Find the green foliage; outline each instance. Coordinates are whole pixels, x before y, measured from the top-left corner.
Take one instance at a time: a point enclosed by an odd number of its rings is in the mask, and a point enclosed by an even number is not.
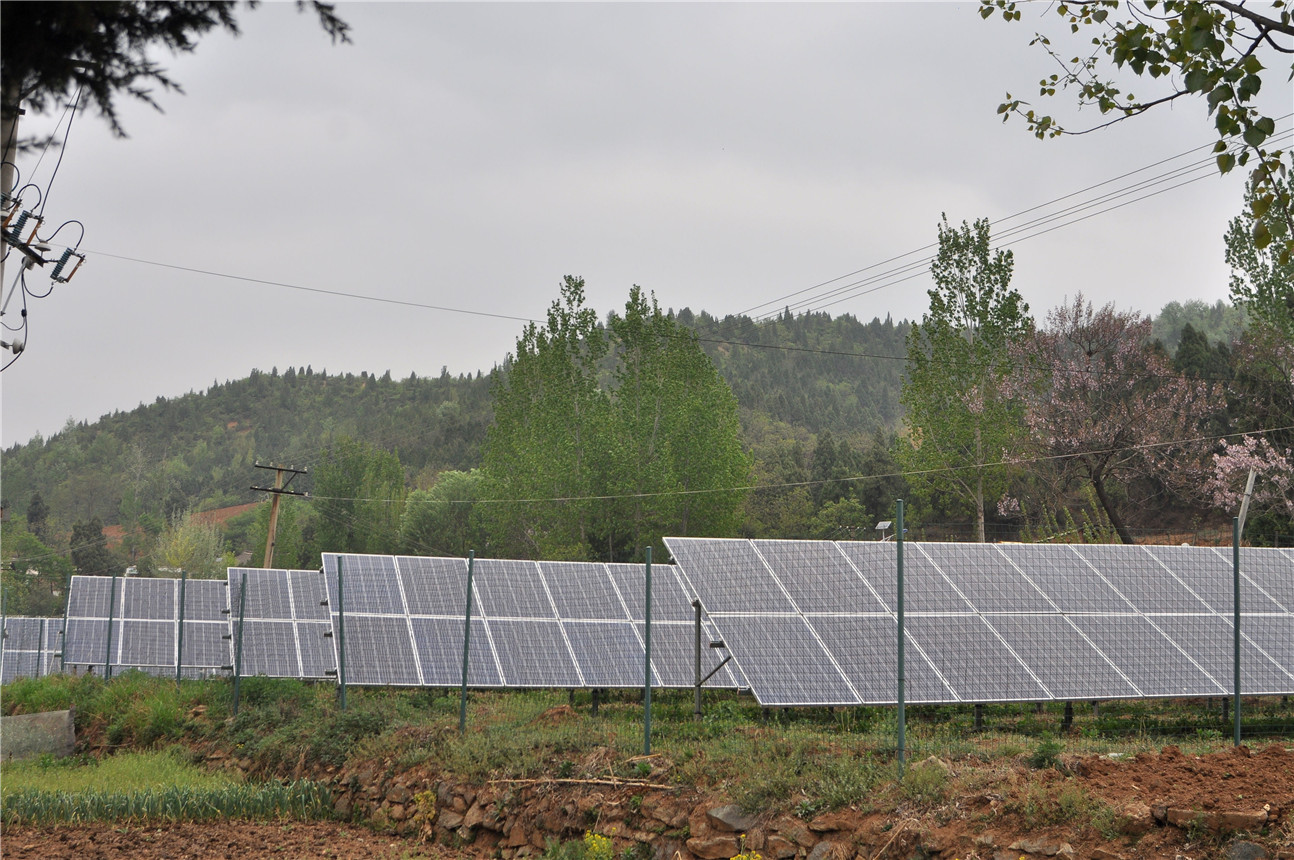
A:
[[[1076,89],[1079,108],[1093,106],[1113,124],[1183,97],[1204,99],[1218,138],[1214,148],[1218,172],[1225,174],[1238,165],[1250,170],[1250,212],[1256,220],[1251,233],[1256,248],[1271,246],[1280,261],[1287,264],[1294,249],[1294,229],[1279,236],[1271,232],[1264,216],[1275,210],[1286,225],[1292,227],[1290,185],[1281,182],[1294,160],[1291,150],[1279,147],[1275,118],[1261,110],[1257,97],[1267,79],[1285,86],[1282,64],[1294,71],[1277,34],[1290,32],[1290,12],[1286,0],[1276,0],[1262,9],[1197,0],[1154,0],[1120,3],[1114,0],[1047,5],[1045,14],[1059,14],[1073,34],[1090,35],[1091,46],[1072,58],[1069,47],[1054,48],[1050,39],[1040,32],[1034,39],[1062,70],[1040,81],[1039,96],[1054,97],[1058,90]],[[998,112],[1005,120],[1016,114],[1024,117],[1031,132],[1041,139],[1069,133],[1054,117],[1036,112],[1025,101],[1008,93]],[[1115,69],[1135,74],[1148,87],[1147,76],[1158,83],[1162,91],[1154,98],[1140,99],[1122,90],[1122,82],[1112,75]],[[1022,18],[1016,0],[981,0],[980,15],[987,19],[999,12],[1008,22]]]
[[[414,554],[431,554],[464,557],[469,551],[487,544],[480,513],[474,505],[483,492],[484,475],[480,470],[474,469],[467,472],[451,470],[440,473],[429,490],[415,490],[407,497],[400,525],[400,545],[403,551]]]
[[[484,467],[488,495],[496,500],[485,509],[491,539],[500,554],[527,557],[622,560],[640,559],[643,546],[660,545],[662,534],[698,535],[731,533],[736,528],[743,487],[749,482],[750,462],[740,447],[736,401],[692,335],[633,287],[623,315],[611,314],[607,332],[598,325],[596,312],[584,305],[584,281],[567,276],[542,328],[530,323],[518,340],[516,353],[495,378],[495,418],[486,443]],[[604,358],[611,362],[608,384],[602,382]]]
[[[16,522],[8,520],[0,524],[0,544],[3,548],[3,565],[0,569],[0,586],[3,590],[6,613],[11,615],[50,616],[61,614],[67,580],[71,573],[71,562],[67,557],[51,548]]]
[[[405,475],[398,454],[347,436],[342,436],[321,453],[313,472],[314,489],[312,496],[318,514],[313,542],[309,554],[311,568],[319,567],[320,552],[389,553],[398,543],[399,526],[406,493]]]
[[[920,763],[907,772],[900,784],[901,794],[913,803],[923,806],[932,806],[944,802],[951,787],[951,780],[948,768],[939,762],[929,761]]]
[[[1172,301],[1164,305],[1152,323],[1152,337],[1161,342],[1170,354],[1177,354],[1184,326],[1190,325],[1205,343],[1217,343],[1228,345],[1240,338],[1248,322],[1248,314],[1243,305],[1230,303],[1220,299],[1212,305],[1200,300]]]
[[[176,747],[158,751],[125,752],[99,759],[43,757],[29,762],[8,762],[3,765],[5,800],[13,792],[55,792],[78,793],[88,791],[129,793],[159,787],[198,789],[224,788],[235,784],[235,780],[223,772],[213,772],[194,766],[183,748]]]
[[[1260,213],[1264,191],[1251,184],[1247,198],[1249,206],[1245,212],[1231,221],[1226,236],[1226,260],[1231,269],[1230,287],[1232,300],[1247,310],[1251,316],[1283,335],[1288,342],[1294,342],[1294,261],[1287,254],[1282,262],[1281,249],[1287,248],[1294,234],[1289,199],[1292,186],[1289,178],[1274,181],[1274,186],[1286,201],[1284,208],[1271,204]],[[1269,237],[1271,243],[1266,245],[1257,240],[1260,233]]]
[[[331,790],[325,785],[304,779],[286,784],[235,785],[213,788],[170,787],[166,788],[146,788],[128,792],[102,789],[76,792],[19,790],[5,796],[3,823],[41,825],[95,821],[132,821],[139,822],[207,820],[233,818],[263,820],[325,820],[332,817]]]
[[[979,541],[985,541],[986,500],[997,497],[1005,485],[1005,468],[998,464],[1020,425],[1020,407],[1002,391],[1010,368],[1006,349],[1032,329],[1027,305],[1010,284],[1013,268],[1012,253],[991,250],[989,223],[984,219],[952,229],[945,216],[939,227],[939,248],[931,268],[936,286],[929,291],[930,308],[919,326],[914,326],[908,340],[908,377],[901,394],[908,431],[907,444],[900,448],[900,460],[914,485],[948,489],[964,499],[974,509]]]
[[[1064,751],[1064,745],[1050,736],[1045,736],[1029,756],[1029,765],[1035,769],[1043,769],[1055,767],[1058,763],[1060,754]]]

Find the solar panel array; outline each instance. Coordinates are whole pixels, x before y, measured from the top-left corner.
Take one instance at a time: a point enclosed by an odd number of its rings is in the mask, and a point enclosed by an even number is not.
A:
[[[477,559],[473,568],[473,601],[468,684],[474,687],[629,688],[643,686],[645,666],[645,574],[643,565]],[[344,573],[339,594],[336,553],[323,555],[328,604],[335,634],[331,639],[337,659],[344,637],[346,684],[394,686],[455,686],[461,683],[468,565],[466,559],[362,555],[342,555]],[[695,616],[690,597],[670,565],[653,568],[652,643],[653,686],[686,688],[694,685]],[[726,666],[705,684],[711,687],[737,688],[737,680]],[[712,649],[704,648],[702,674],[710,672],[721,660]],[[703,623],[703,642],[713,639],[713,630]]]
[[[61,671],[63,665],[59,656],[63,619],[59,617],[50,618],[38,617],[8,617],[4,619],[2,643],[0,641],[0,684],[6,684],[19,678],[35,678]]]
[[[185,580],[184,587],[183,638],[179,637],[181,580],[166,578],[117,578],[94,576],[73,576],[69,590],[66,633],[63,649],[63,665],[71,670],[102,672],[107,663],[113,674],[125,669],[138,669],[155,674],[174,673],[182,646],[182,674],[196,678],[217,672],[230,663],[228,603],[228,584],[222,580]]]
[[[997,702],[1227,695],[1233,689],[1232,551],[1215,548],[1096,545],[920,544],[905,544],[905,700],[915,703]],[[665,538],[684,579],[694,589],[759,702],[766,706],[886,704],[897,701],[897,546],[888,542],[764,541]],[[1241,691],[1249,695],[1294,693],[1294,551],[1242,549]]]

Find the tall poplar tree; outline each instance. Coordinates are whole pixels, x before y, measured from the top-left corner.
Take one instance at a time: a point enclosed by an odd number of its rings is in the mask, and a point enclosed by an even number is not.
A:
[[[1010,285],[1013,268],[1013,253],[990,248],[990,225],[985,218],[953,229],[945,216],[938,228],[939,249],[930,269],[936,286],[928,292],[931,306],[919,325],[914,326],[908,338],[908,376],[900,396],[906,411],[907,444],[901,447],[901,462],[913,486],[948,487],[974,507],[978,541],[985,541],[985,500],[1000,490],[1007,469],[999,465],[1019,423],[1019,410],[1001,390],[1009,372],[1008,345],[1027,334],[1032,326],[1026,302]]]

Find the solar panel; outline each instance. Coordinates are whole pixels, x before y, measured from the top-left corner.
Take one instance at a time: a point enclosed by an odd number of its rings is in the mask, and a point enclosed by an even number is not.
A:
[[[620,622],[591,621],[563,623],[563,627],[575,657],[585,686],[600,688],[627,688],[642,687],[645,679],[645,649],[631,621]]]
[[[1218,684],[1228,690],[1234,689],[1234,628],[1232,619],[1215,616],[1193,616],[1156,616],[1152,622],[1171,639],[1211,676]],[[1241,646],[1241,692],[1252,694],[1276,694],[1287,693],[1294,688],[1294,678],[1261,652],[1245,645],[1253,642],[1247,642]],[[1241,629],[1243,635],[1247,623],[1242,618]]]
[[[628,611],[604,565],[572,562],[540,562],[539,567],[552,595],[558,616],[563,619],[605,620],[616,619],[630,620]],[[644,577],[642,566],[637,566],[639,577]],[[653,592],[657,590],[654,582]]]
[[[1134,615],[1083,616],[1075,615],[1069,619],[1118,669],[1146,697],[1225,696],[1226,690],[1145,617]]]
[[[694,621],[695,611],[692,606],[693,596],[679,579],[676,565],[654,564],[652,574],[652,623],[668,621]],[[629,617],[635,621],[645,621],[645,566],[641,564],[612,563],[606,566],[617,591],[629,612]]]
[[[689,538],[670,538],[666,542],[675,560],[685,569],[702,568],[707,571],[707,577],[690,579],[690,584],[705,606],[724,605],[727,612],[786,613],[795,611],[790,598],[748,540],[712,540]]]
[[[1257,587],[1265,597],[1269,598],[1287,612],[1294,612],[1294,558],[1292,553],[1270,548],[1241,548],[1240,564],[1242,576]],[[1232,552],[1228,549],[1215,548],[1214,553],[1224,558],[1229,569],[1232,562]],[[1246,595],[1242,593],[1242,611],[1248,611]]]
[[[532,561],[477,559],[474,566],[474,579],[480,599],[479,611],[489,618],[555,619],[557,615],[555,607],[549,597],[537,563]]]
[[[652,665],[656,685],[669,688],[685,688],[694,686],[696,677],[696,635],[694,622],[658,622],[653,618],[651,635]],[[710,622],[703,622],[701,645],[701,677],[709,675],[727,656],[727,650],[708,647],[711,642],[722,641]],[[749,685],[737,681],[730,662],[702,684],[707,689],[735,689]],[[645,638],[645,623],[635,621],[635,628],[640,641]],[[637,683],[642,684],[641,672]]]
[[[243,621],[240,671],[242,675],[311,679],[325,679],[335,667],[329,635],[332,629],[327,606],[321,605],[325,596],[322,578],[317,571],[247,568],[228,568],[229,611],[226,632],[232,635],[225,641],[226,665],[232,665],[240,612]],[[245,576],[247,585],[246,600],[240,604],[240,589]]]
[[[987,549],[981,545],[938,543],[934,544],[916,544],[915,548],[926,556],[980,613],[1032,613],[1056,611],[1056,606],[1022,574],[1019,569],[1005,561],[991,544]]]
[[[414,617],[412,621],[414,642],[418,653],[423,675],[423,685],[455,687],[462,683],[464,618]],[[470,643],[468,685],[475,688],[503,686],[502,674],[495,659],[483,618],[473,618]]]
[[[1100,570],[1107,581],[1129,600],[1139,612],[1146,614],[1196,612],[1208,611],[1208,606],[1143,547],[1129,547],[1118,545],[1075,545],[1073,550]]]
[[[410,615],[464,618],[466,608],[467,563],[465,559],[410,557],[402,555],[394,560],[399,570]]]
[[[836,544],[826,541],[780,541],[758,540],[752,543],[800,612],[883,612],[887,609]]]
[[[580,675],[563,634],[562,626],[555,620],[506,620],[490,619],[488,626],[500,664],[505,685],[513,687],[563,687],[574,688],[588,686]]]
[[[726,615],[712,619],[761,704],[770,707],[805,705],[857,705],[864,701],[849,683],[803,617],[782,615],[757,616],[751,615]]]
[[[56,654],[62,623],[61,618],[11,616],[4,619],[3,639],[0,643],[0,685],[22,678],[35,678],[60,671],[61,667]]]
[[[1203,552],[1193,547],[1148,546],[1144,550],[1157,560],[1216,613],[1230,615],[1233,610],[1235,578],[1232,561],[1212,552]],[[1241,606],[1243,612],[1284,612],[1283,607],[1261,590],[1255,587],[1241,565]]]
[[[1057,607],[1062,613],[1085,612],[1132,612],[1135,608],[1112,587],[1099,572],[1068,545],[1059,546],[1009,544],[997,546],[998,551]]]
[[[830,653],[834,654],[843,673],[865,704],[885,704],[897,701],[897,623],[892,616],[819,616],[809,616],[809,623]],[[956,701],[955,695],[916,646],[908,633],[905,649],[905,699],[912,703],[936,703]]]
[[[946,681],[960,701],[976,703],[990,702],[1033,701],[1052,698],[1051,694],[1002,639],[998,637],[982,616],[958,615],[943,616],[917,615],[906,620],[906,630]]]
[[[1062,615],[997,615],[987,621],[1023,661],[1055,698],[1076,699],[1120,698],[1138,697],[1140,692],[1099,649]]]

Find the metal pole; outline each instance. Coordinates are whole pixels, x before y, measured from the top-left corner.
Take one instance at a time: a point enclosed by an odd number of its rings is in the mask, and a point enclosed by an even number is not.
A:
[[[904,503],[900,498],[896,505],[897,589],[897,683],[897,751],[899,778],[903,779],[905,768],[906,745],[905,736],[905,640],[904,601]]]
[[[178,621],[175,679],[178,688],[181,680],[184,626],[184,620],[186,585],[186,572],[182,567],[180,571],[179,596]]]
[[[695,644],[694,667],[695,671],[694,708],[694,719],[698,721],[702,719],[701,691],[703,681],[701,671],[701,654],[702,628],[701,605],[699,600],[693,600],[692,605],[695,612]]]
[[[247,575],[245,571],[241,575],[240,587],[238,627],[235,639],[234,670],[233,715],[237,717],[240,701],[241,667],[242,644],[245,615],[245,602]]]
[[[646,556],[645,581],[645,653],[644,706],[644,755],[651,755],[651,597],[651,571],[652,549],[649,545],[645,550]]]
[[[111,679],[112,624],[113,620],[113,607],[116,599],[115,597],[117,576],[114,569],[111,580],[109,604],[108,603],[106,646],[104,670],[104,680]]]
[[[462,679],[460,703],[459,726],[460,733],[465,733],[466,728],[470,633],[471,626],[474,559],[474,550],[469,551],[466,594],[466,613],[464,641]]]
[[[1240,518],[1236,517],[1233,522],[1233,616],[1234,638],[1234,744],[1238,747],[1241,743],[1241,663],[1240,645],[1241,641],[1240,628],[1241,609],[1240,598],[1240,537],[1242,525]]]
[[[345,648],[344,623],[343,570],[344,565],[342,556],[338,555],[337,559],[338,567],[337,579],[338,605],[338,652],[339,662],[338,671],[340,688],[339,693],[340,709],[345,712],[346,708]]]
[[[70,602],[70,583],[72,574],[70,572],[65,576],[64,605],[64,609],[60,634],[60,642],[58,655],[60,662],[60,670],[65,669],[65,661],[64,657],[66,646],[67,619]]]

